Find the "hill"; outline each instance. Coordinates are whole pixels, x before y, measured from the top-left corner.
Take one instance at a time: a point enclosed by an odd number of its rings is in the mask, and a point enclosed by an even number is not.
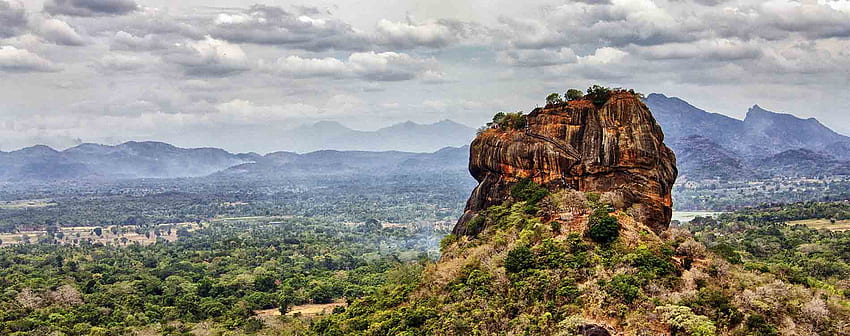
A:
[[[679,162],[684,177],[689,179],[734,178],[794,176],[822,176],[832,174],[846,175],[850,173],[846,168],[850,153],[850,137],[836,133],[813,118],[802,119],[792,115],[772,112],[755,105],[749,109],[745,119],[740,120],[702,110],[679,98],[652,93],[644,100],[666,132],[667,138],[675,152],[680,153]],[[787,164],[787,155],[795,151],[802,151],[821,154],[817,156],[808,155],[796,164]],[[774,161],[778,159],[786,160],[784,164]],[[775,169],[781,164],[785,170]],[[822,166],[829,169],[819,170]]]
[[[312,325],[316,334],[337,335],[779,335],[847,334],[841,326],[849,315],[847,300],[837,293],[802,284],[743,264],[739,253],[727,245],[705,246],[683,230],[669,227],[668,196],[676,177],[675,158],[663,142],[664,136],[649,111],[631,92],[617,91],[608,99],[588,99],[550,105],[526,115],[514,115],[495,120],[491,129],[482,132],[471,145],[470,171],[479,183],[453,233],[442,241],[442,259],[425,267],[403,266],[389,278],[391,283],[374,295],[353,302],[343,310]]]
[[[417,152],[433,152],[445,147],[459,147],[469,143],[475,134],[475,130],[464,125],[448,120],[444,120],[430,124],[420,124],[409,121],[372,131],[361,131],[351,129],[337,122],[323,121],[310,125],[284,130],[275,139],[265,139],[264,147],[278,150],[302,153],[324,150],[355,151],[394,151]]]
[[[0,153],[0,180],[18,181],[27,180],[109,179],[124,178],[162,178],[204,176],[231,166],[252,160],[256,156],[251,154],[232,154],[220,149],[212,148],[185,149],[159,142],[129,142],[114,146],[91,144],[82,144],[59,152],[46,146],[34,146],[7,153]]]

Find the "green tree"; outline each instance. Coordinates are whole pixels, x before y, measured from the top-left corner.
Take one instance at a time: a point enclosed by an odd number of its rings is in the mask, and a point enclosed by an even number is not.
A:
[[[546,98],[546,104],[549,105],[553,105],[558,104],[563,102],[562,98],[561,97],[558,93],[550,93]]]
[[[618,219],[608,213],[606,209],[601,208],[594,211],[594,214],[591,215],[589,219],[589,227],[586,234],[592,240],[600,244],[607,245],[616,241],[619,236],[620,225]]]
[[[611,88],[605,87],[598,85],[593,85],[587,89],[587,93],[586,97],[588,97],[595,105],[600,106],[604,105],[610,97],[611,93]]]
[[[505,267],[508,272],[513,273],[517,273],[534,267],[535,261],[535,256],[531,250],[525,246],[520,246],[508,252],[508,254],[505,260]]]
[[[579,100],[583,98],[584,97],[584,93],[580,90],[576,89],[569,89],[565,94],[566,99],[571,101],[575,100]]]

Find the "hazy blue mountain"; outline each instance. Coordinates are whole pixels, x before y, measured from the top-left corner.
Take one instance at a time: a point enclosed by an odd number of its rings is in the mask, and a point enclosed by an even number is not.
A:
[[[433,153],[418,153],[394,151],[377,152],[324,150],[302,154],[298,154],[290,152],[277,152],[268,154],[254,162],[238,165],[213,175],[221,177],[270,178],[301,177],[306,176],[351,175],[375,175],[408,174],[443,172],[451,174],[466,174],[469,151],[469,146],[459,147],[448,147]]]
[[[94,144],[83,144],[66,150],[61,153],[70,160],[84,164],[94,171],[103,176],[138,177],[180,177],[203,176],[251,160],[250,154],[242,155],[235,155],[218,148],[197,148],[189,149],[179,148],[169,144],[160,142],[136,142],[132,141],[115,146],[109,146]]]
[[[75,179],[97,175],[94,171],[90,170],[86,165],[73,161],[62,155],[62,153],[44,145],[37,145],[10,152],[0,152],[0,180],[8,180],[12,181],[25,180],[45,180],[68,179]]]
[[[433,152],[445,147],[456,147],[463,146],[471,142],[475,135],[475,129],[449,120],[444,120],[433,124],[418,124],[410,121],[394,125],[374,131],[363,131],[353,130],[335,122],[324,121],[315,124],[282,131],[279,139],[269,140],[274,142],[279,150],[290,151],[302,153],[323,150],[365,151],[394,151],[417,152]]]
[[[37,180],[194,177],[209,175],[239,177],[276,178],[290,176],[319,176],[353,174],[372,174],[467,173],[468,145],[475,136],[475,129],[447,120],[432,124],[403,123],[370,132],[353,130],[335,122],[326,121],[281,132],[280,138],[268,139],[268,147],[283,150],[265,155],[249,154],[234,154],[218,148],[179,148],[163,142],[129,142],[114,146],[94,144],[82,144],[60,152],[46,146],[35,146],[12,152],[0,152],[0,181]],[[821,176],[827,174],[850,174],[850,138],[834,132],[814,119],[801,119],[792,115],[771,112],[753,105],[744,121],[702,110],[681,99],[652,93],[645,100],[665,132],[667,142],[676,153],[681,177],[691,179],[730,179],[779,176]]]
[[[730,179],[751,177],[753,174],[737,154],[724,148],[708,138],[700,135],[692,135],[679,138],[674,142],[668,142],[669,146],[677,148],[676,155],[680,178],[695,179]]]
[[[735,119],[720,114],[707,112],[694,106],[679,98],[654,93],[647,96],[645,102],[663,129],[668,142],[675,144],[680,138],[696,135],[705,137],[744,158],[751,159],[766,158],[785,151],[797,149],[806,149],[817,152],[828,151],[836,157],[845,157],[839,153],[843,148],[850,147],[850,137],[836,133],[813,118],[803,119],[792,115],[768,111],[756,105],[750,108],[744,120]],[[674,146],[674,151],[678,149]]]
[[[744,120],[735,119],[720,114],[707,112],[692,105],[681,99],[660,94],[650,94],[645,101],[664,130],[666,141],[677,154],[678,165],[683,178],[697,179],[714,178],[738,178],[788,176],[792,177],[807,176],[821,176],[839,174],[850,174],[850,137],[836,133],[813,118],[803,119],[792,115],[768,111],[756,105],[750,108]]]
[[[677,97],[668,97],[662,94],[652,93],[647,96],[644,102],[650,109],[657,121],[662,127],[667,143],[676,143],[682,138],[694,135],[704,136],[719,144],[724,144],[726,139],[733,137],[735,133],[740,131],[743,121],[720,114],[708,112],[698,108]]]
[[[842,175],[850,173],[850,161],[845,161],[837,160],[833,157],[829,155],[805,149],[795,149],[782,152],[767,158],[763,159],[756,163],[758,167],[758,177],[766,178],[773,177],[823,177],[837,175]]]
[[[218,148],[204,148],[186,149],[159,142],[129,142],[114,146],[91,144],[82,144],[59,152],[47,146],[35,146],[12,152],[0,154],[0,180],[46,180],[92,178],[158,178],[204,176],[229,167],[253,160],[257,154],[232,154]]]

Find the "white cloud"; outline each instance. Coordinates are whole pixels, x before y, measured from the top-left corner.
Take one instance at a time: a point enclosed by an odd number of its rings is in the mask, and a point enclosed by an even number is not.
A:
[[[458,40],[459,38],[457,32],[453,31],[451,27],[432,21],[420,24],[413,23],[409,18],[407,22],[395,22],[383,19],[377,23],[378,38],[381,43],[406,48],[419,46],[438,47],[445,46]]]
[[[311,118],[315,116],[320,112],[319,108],[311,105],[300,103],[277,105],[259,105],[251,101],[242,99],[235,99],[216,106],[218,113],[214,113],[206,116],[207,121],[223,124],[252,125],[264,125],[269,123],[280,122],[301,118]]]
[[[359,78],[372,81],[397,81],[408,80],[420,77],[427,81],[435,81],[444,79],[444,75],[436,69],[435,61],[417,58],[405,53],[389,52],[379,52],[371,51],[351,54],[345,62],[335,58],[304,58],[297,56],[289,56],[278,59],[273,68],[282,74],[299,78],[312,77]]]
[[[39,28],[40,34],[43,37],[47,40],[61,45],[76,46],[80,46],[85,43],[82,37],[77,32],[77,31],[65,22],[57,19],[47,19],[42,21]]]
[[[276,67],[280,72],[298,77],[331,76],[345,76],[349,70],[346,64],[338,59],[329,57],[320,59],[304,58],[295,55],[281,58],[277,61]]]
[[[564,47],[557,50],[543,49],[520,49],[503,51],[498,54],[498,59],[501,63],[525,67],[547,66],[574,63],[578,62],[578,58],[572,49]]]
[[[279,7],[256,5],[240,13],[221,13],[213,21],[214,25],[211,30],[211,34],[215,37],[236,43],[249,43],[265,45],[278,45],[301,49],[319,51],[331,49],[352,50],[365,49],[369,47],[368,41],[363,35],[341,20],[329,17],[316,17],[319,13],[296,8],[293,12]]]
[[[705,40],[690,43],[673,43],[654,46],[641,47],[637,48],[639,54],[650,59],[700,59],[722,61],[730,61],[744,59],[751,59],[758,58],[762,53],[762,48],[739,40],[721,39]]]
[[[594,54],[578,57],[578,61],[580,64],[591,65],[602,65],[616,63],[622,61],[625,57],[629,55],[628,52],[623,51],[616,48],[607,47],[603,47],[596,50]]]
[[[167,55],[166,60],[182,66],[187,74],[193,76],[211,76],[215,77],[232,75],[240,72],[247,71],[249,67],[247,56],[240,46],[221,40],[207,36],[202,40],[189,42],[184,45],[179,45],[171,54]]]
[[[97,62],[97,66],[101,69],[109,71],[134,71],[139,70],[149,65],[154,64],[156,60],[146,57],[137,55],[125,54],[108,54],[103,57]]]
[[[152,34],[148,34],[144,36],[134,36],[133,34],[123,31],[117,31],[111,39],[111,48],[119,50],[149,51],[151,50],[162,49],[168,47],[161,39]]]
[[[0,71],[13,72],[53,72],[59,70],[51,62],[27,50],[18,48],[11,46],[0,46]]]

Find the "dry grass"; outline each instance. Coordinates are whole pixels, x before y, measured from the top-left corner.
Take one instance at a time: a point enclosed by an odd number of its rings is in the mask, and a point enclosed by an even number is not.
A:
[[[808,219],[806,220],[800,220],[788,222],[789,225],[804,225],[814,229],[824,229],[834,231],[846,231],[850,230],[850,220],[837,220],[833,223],[830,219]]]
[[[287,311],[287,316],[292,316],[299,315],[305,317],[310,317],[320,315],[330,314],[335,307],[341,307],[346,305],[345,301],[339,300],[331,303],[325,304],[308,304],[296,306],[292,307],[288,313]],[[280,313],[278,310],[278,316]]]

